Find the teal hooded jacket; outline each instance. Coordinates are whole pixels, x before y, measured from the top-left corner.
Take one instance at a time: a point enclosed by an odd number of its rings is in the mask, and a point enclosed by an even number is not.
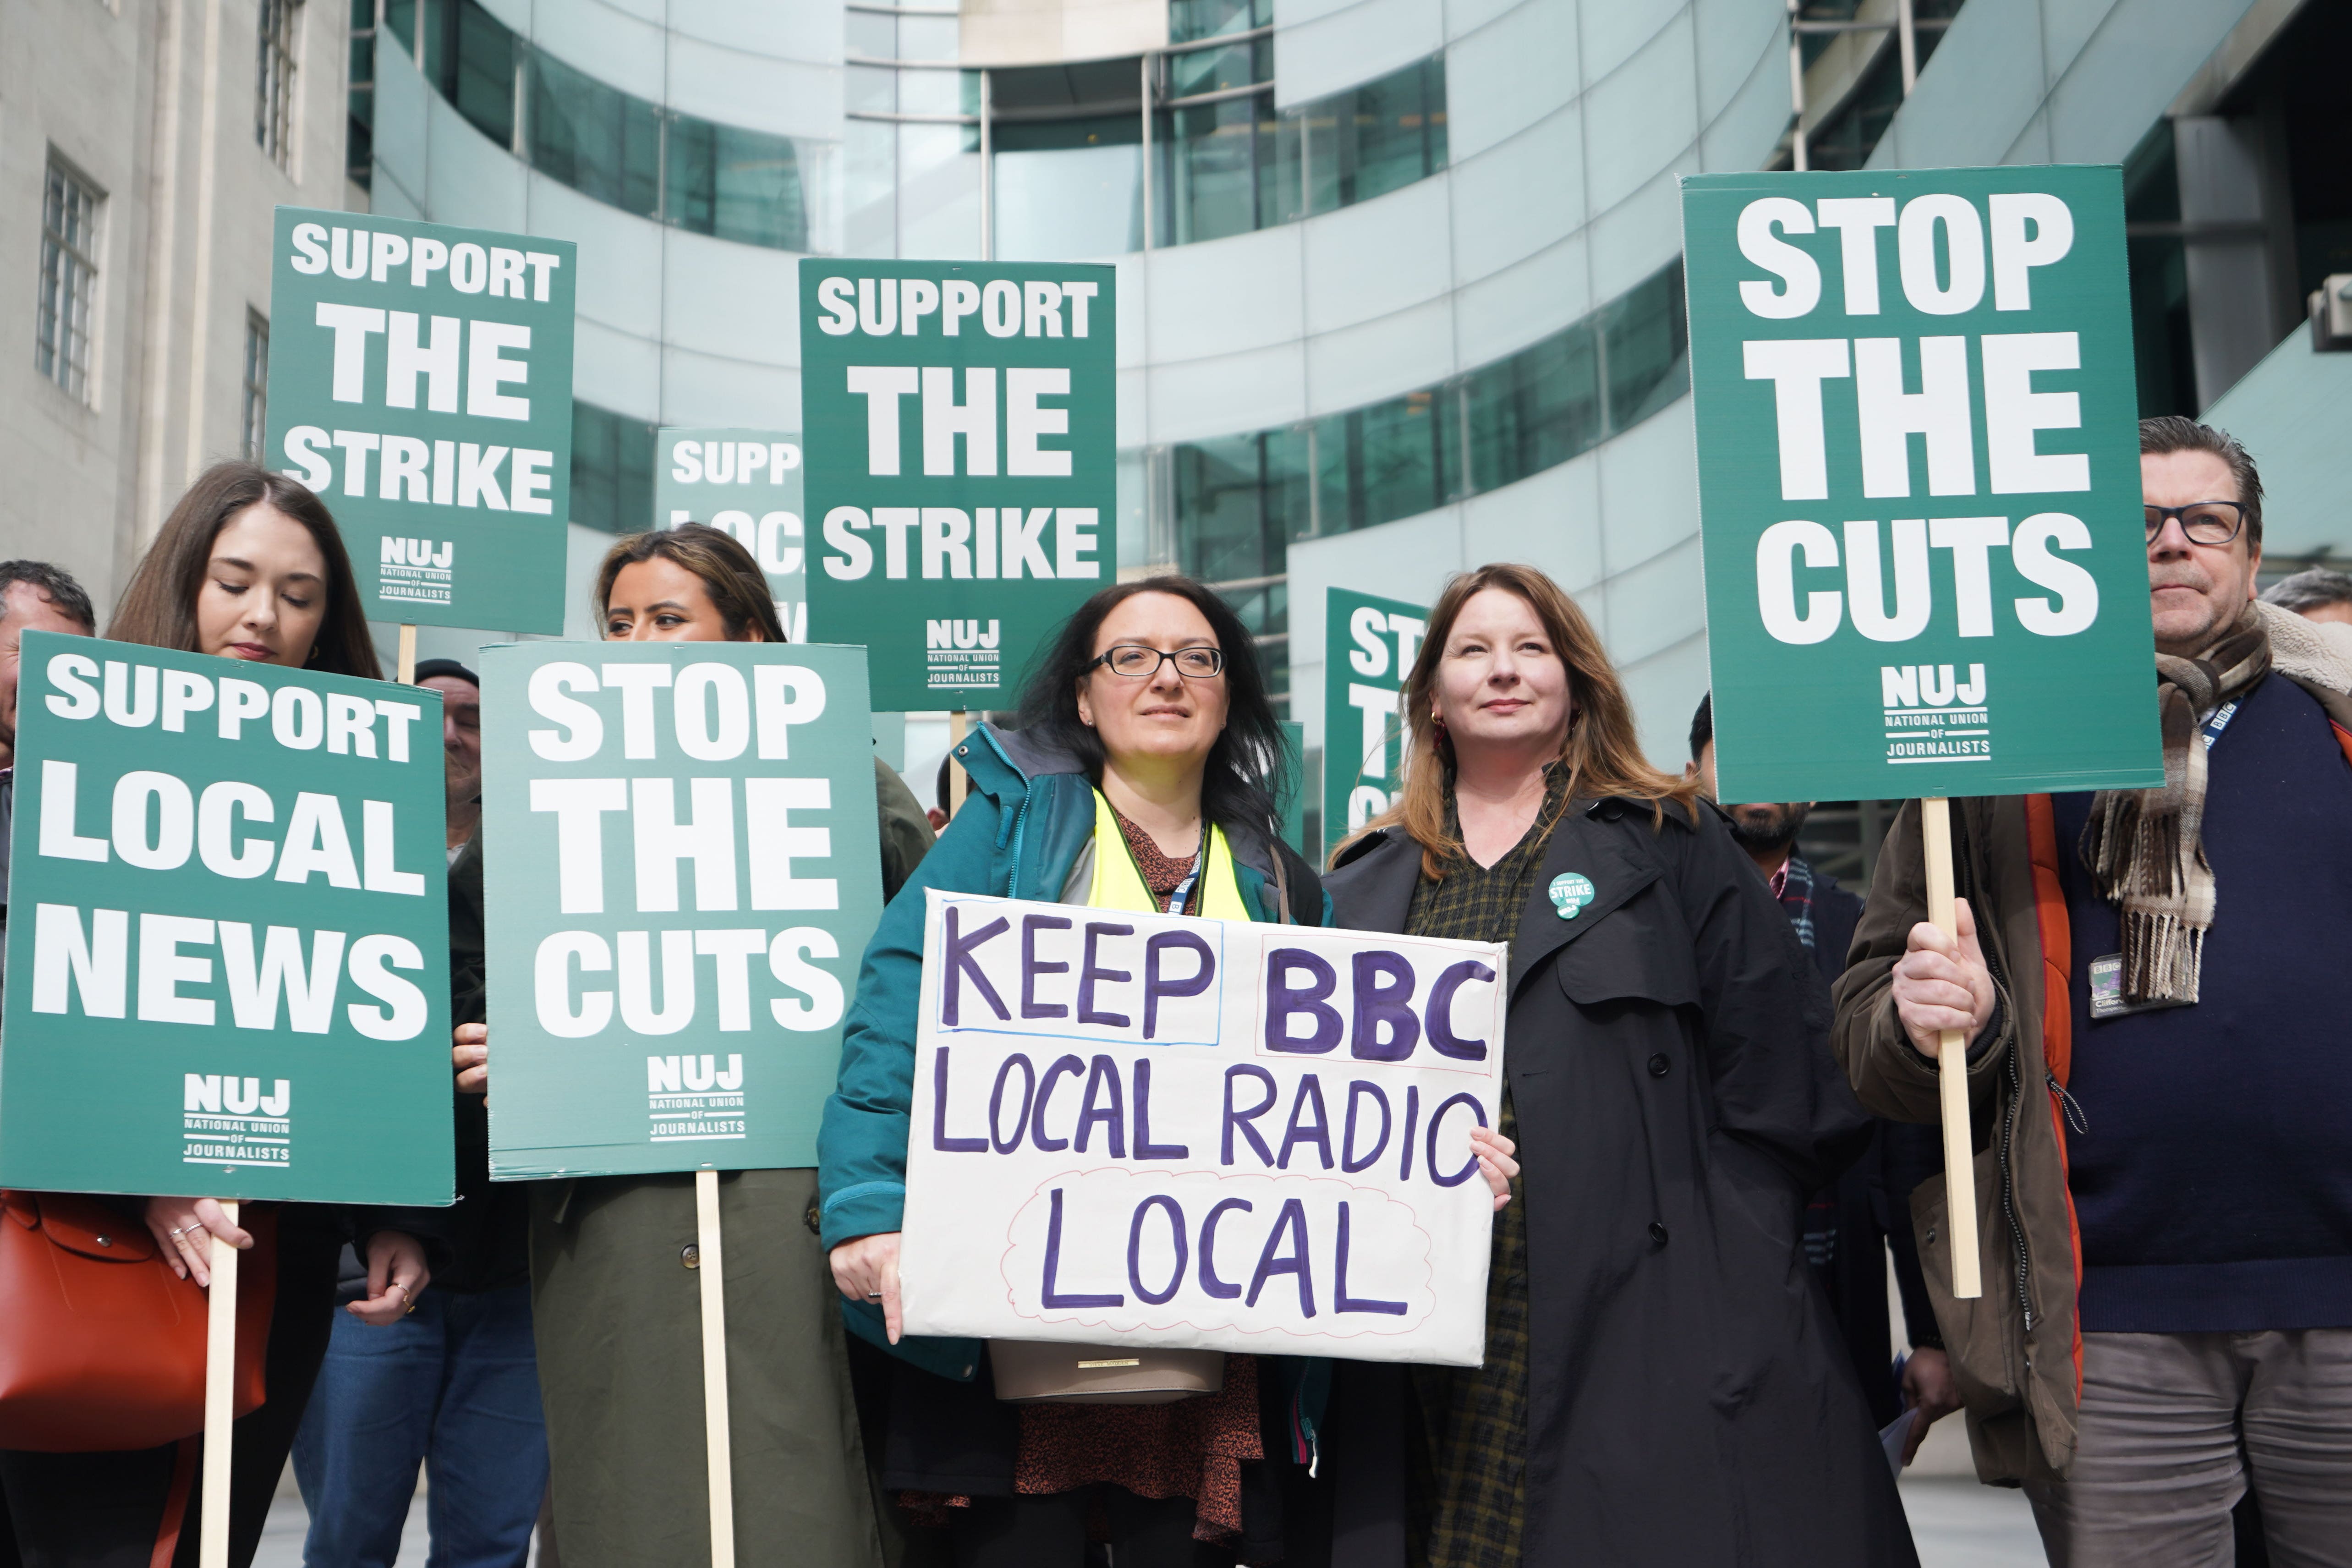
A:
[[[971,779],[971,793],[950,825],[885,911],[862,962],[855,1000],[846,1016],[837,1088],[824,1106],[819,1137],[819,1225],[824,1247],[902,1229],[928,888],[1054,902],[1063,900],[1074,871],[1091,851],[1096,821],[1093,783],[1076,757],[1027,734],[982,724],[953,753]],[[1291,850],[1245,827],[1227,827],[1239,890],[1258,921],[1280,921],[1282,893],[1288,892],[1292,923],[1332,924],[1331,905],[1312,868]],[[977,1374],[977,1342],[908,1336],[890,1346],[877,1306],[844,1300],[851,1331],[928,1371],[964,1382]],[[1293,1426],[1301,1443],[1310,1449],[1326,1363],[1294,1363]]]

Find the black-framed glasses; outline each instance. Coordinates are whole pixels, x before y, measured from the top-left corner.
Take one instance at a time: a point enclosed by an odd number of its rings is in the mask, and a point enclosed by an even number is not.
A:
[[[1164,661],[1173,661],[1181,677],[1202,680],[1222,674],[1225,658],[1221,649],[1213,647],[1189,647],[1166,653],[1142,645],[1117,645],[1094,661],[1095,666],[1107,667],[1120,677],[1144,679],[1155,676]]]
[[[2245,509],[2240,502],[2208,500],[2175,507],[2144,506],[2147,541],[2153,542],[2162,531],[2168,519],[2178,519],[2185,537],[2193,543],[2213,546],[2224,545],[2234,540],[2244,526]]]

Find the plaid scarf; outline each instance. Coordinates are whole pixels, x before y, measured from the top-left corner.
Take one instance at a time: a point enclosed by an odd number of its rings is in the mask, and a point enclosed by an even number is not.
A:
[[[2217,882],[2201,846],[2201,821],[2207,792],[2207,747],[2200,742],[2199,727],[2220,704],[2246,691],[2271,668],[2273,652],[2266,626],[2251,603],[2232,624],[2194,658],[2155,655],[2165,779],[2160,788],[2099,791],[2093,803],[2079,850],[2099,892],[2121,910],[2123,987],[2129,1001],[2197,1002],[2202,939],[2213,921]]]

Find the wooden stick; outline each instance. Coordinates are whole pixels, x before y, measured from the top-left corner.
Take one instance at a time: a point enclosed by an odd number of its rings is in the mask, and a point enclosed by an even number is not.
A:
[[[415,625],[404,623],[399,629],[397,681],[401,684],[414,685],[416,662],[417,628]]]
[[[951,760],[950,768],[948,813],[950,818],[961,809],[968,792],[969,779],[964,768]],[[956,710],[950,712],[950,754],[963,744],[968,736],[968,712],[962,710]]]
[[[1982,1295],[1966,1056],[1968,1041],[1962,1030],[1940,1031],[1937,1053],[1947,1180],[1948,1221],[1953,1294],[1959,1299],[1975,1299]],[[1921,803],[1929,921],[1947,936],[1958,940],[1948,799],[1927,796]]]
[[[230,1516],[239,1252],[232,1244],[215,1236],[210,1237],[205,1394],[199,1545],[201,1568],[227,1568]],[[236,1224],[239,1204],[233,1200],[221,1200],[220,1206],[229,1225]]]
[[[706,1169],[695,1172],[698,1226],[698,1271],[700,1293],[711,1561],[714,1568],[733,1568],[735,1558],[731,1492],[731,1445],[728,1394],[722,1248],[718,1172]]]

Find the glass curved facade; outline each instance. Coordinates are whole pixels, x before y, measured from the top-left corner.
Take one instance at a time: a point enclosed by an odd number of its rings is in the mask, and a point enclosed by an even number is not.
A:
[[[1450,570],[1506,554],[1544,565],[1595,615],[1637,699],[1680,726],[1704,677],[1679,273],[1678,174],[1766,164],[1789,127],[1787,0],[1320,0],[1308,18],[1261,0],[1176,0],[1114,37],[1086,5],[1062,5],[1064,32],[1013,30],[941,0],[631,0],[535,7],[520,0],[364,0],[376,25],[367,85],[375,198],[383,211],[542,232],[581,244],[583,282],[575,374],[574,545],[649,521],[655,428],[661,424],[801,427],[794,254],[1109,260],[1118,268],[1119,557],[1124,570],[1178,565],[1219,586],[1259,637],[1311,753],[1320,746],[1320,607],[1327,584],[1427,598]],[[1101,58],[1055,58],[1085,20]]]
[[[1169,452],[1180,566],[1191,575],[1225,585],[1254,632],[1269,638],[1288,631],[1283,584],[1290,543],[1374,527],[1502,489],[1576,458],[1648,418],[1688,390],[1682,268],[1678,259],[1617,300],[1524,350],[1437,385],[1301,424],[1174,446]]]
[[[409,53],[427,82],[468,124],[539,172],[618,210],[680,228],[750,245],[803,253],[811,248],[811,165],[820,164],[831,149],[673,110],[609,85],[519,36],[475,0],[385,0],[382,24],[369,35],[364,63],[373,79],[375,45],[386,38]],[[354,106],[371,83],[360,79],[363,57],[354,46]]]

